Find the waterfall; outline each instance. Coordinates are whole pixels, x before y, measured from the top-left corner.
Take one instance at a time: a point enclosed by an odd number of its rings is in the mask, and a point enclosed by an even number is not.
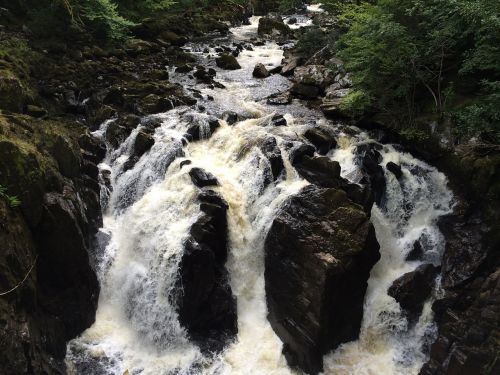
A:
[[[290,148],[303,132],[318,121],[336,127],[317,112],[296,102],[280,107],[268,106],[263,98],[271,94],[287,90],[291,84],[288,79],[279,75],[259,80],[252,77],[253,66],[261,61],[271,67],[280,65],[284,49],[271,41],[249,50],[243,50],[238,58],[242,70],[233,71],[217,70],[217,80],[227,88],[220,89],[198,84],[191,78],[171,71],[171,80],[200,90],[205,114],[183,106],[154,117],[162,122],[154,133],[155,144],[131,169],[125,170],[124,165],[130,157],[135,137],[145,125],[141,123],[117,150],[108,145],[108,154],[100,166],[102,182],[109,175],[110,186],[101,186],[101,201],[105,210],[104,226],[100,231],[101,245],[95,254],[101,292],[95,324],[68,345],[67,365],[70,373],[122,375],[127,369],[130,374],[293,374],[282,354],[282,344],[268,323],[264,283],[264,241],[268,230],[282,203],[309,183],[300,178],[288,161]],[[396,278],[416,267],[420,262],[407,262],[403,259],[416,240],[420,241],[429,262],[439,263],[443,240],[436,224],[437,219],[450,210],[452,198],[446,187],[446,178],[433,168],[390,145],[383,145],[381,166],[392,160],[401,165],[404,176],[400,182],[387,170],[387,205],[373,208],[372,217],[381,247],[382,258],[372,271],[365,302],[365,314],[359,340],[345,345],[325,357],[325,374],[404,374],[417,373],[425,358],[422,348],[435,331],[429,301],[416,326],[410,328],[395,301],[387,295],[387,289]],[[191,181],[188,172],[192,167],[199,167],[213,174],[220,183],[215,189],[228,203],[229,256],[226,265],[229,272],[231,288],[237,300],[238,336],[223,352],[216,355],[203,354],[188,338],[186,331],[179,323],[175,304],[176,282],[185,241],[191,226],[201,215],[196,201],[198,190]],[[342,164],[342,176],[356,183],[362,179],[357,163],[356,144],[375,142],[357,129],[344,134],[338,125],[338,148],[328,156]],[[221,120],[219,128],[199,141],[186,143],[185,134],[192,121],[205,121],[209,115],[221,118],[225,111],[236,111],[242,118],[231,126]],[[285,170],[275,182],[268,183],[270,164],[258,146],[271,137],[275,138],[284,160]],[[232,29],[232,36],[215,39],[209,43],[244,42],[256,35],[258,18],[254,17],[250,25]],[[207,43],[194,43],[187,46],[203,66],[213,64],[208,56],[215,51]],[[285,115],[289,126],[275,127],[269,124],[274,114]],[[109,120],[94,134],[105,140]],[[181,166],[184,160],[190,160],[192,164]]]
[[[387,184],[385,205],[382,207],[374,206],[372,210],[372,219],[380,245],[381,259],[372,269],[365,298],[364,315],[359,340],[345,344],[333,353],[325,357],[325,374],[417,374],[426,358],[423,349],[429,346],[436,334],[436,327],[432,319],[431,300],[427,301],[418,322],[411,327],[396,301],[387,294],[387,290],[397,278],[411,271],[424,262],[438,265],[444,250],[444,239],[437,226],[438,217],[451,212],[453,197],[447,186],[446,177],[434,168],[406,153],[400,152],[390,145],[384,145],[380,151],[383,158],[380,164],[385,165],[389,162],[394,162],[401,166],[403,176],[399,181],[394,174],[385,169],[385,176]],[[361,174],[359,167],[356,163],[356,147],[362,144],[373,143],[366,134],[361,133],[354,137],[341,136],[340,148],[333,151],[330,156],[341,164],[342,176],[353,182],[359,182]],[[424,252],[423,261],[406,261],[405,258],[418,240]]]

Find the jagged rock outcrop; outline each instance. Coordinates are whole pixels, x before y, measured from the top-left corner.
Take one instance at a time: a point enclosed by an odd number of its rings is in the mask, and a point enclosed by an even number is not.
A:
[[[291,89],[291,93],[302,98],[309,99],[313,99],[323,94],[325,89],[332,83],[335,77],[332,71],[324,66],[320,65],[308,65],[295,68],[294,71],[294,84]]]
[[[385,197],[386,184],[384,171],[383,167],[379,164],[382,160],[382,156],[376,149],[381,147],[381,145],[374,143],[357,146],[357,155],[358,162],[364,175],[362,182],[369,186],[370,190],[372,191],[375,203],[379,206],[383,204]]]
[[[284,169],[284,163],[282,157],[281,152],[274,137],[271,137],[262,142],[259,147],[262,152],[269,162],[271,167],[272,179],[275,180],[278,178]]]
[[[392,297],[399,303],[401,307],[408,315],[411,320],[415,320],[421,314],[424,303],[430,296],[434,283],[436,277],[439,271],[439,268],[431,264],[423,264],[411,272],[405,274],[393,282],[388,291],[388,295]]]
[[[265,271],[266,293],[270,322],[274,330],[284,343],[284,353],[289,364],[300,368],[310,374],[316,374],[322,370],[322,356],[342,343],[358,337],[363,311],[363,301],[370,270],[379,258],[378,245],[373,227],[364,209],[351,201],[343,190],[334,188],[322,188],[310,185],[288,200],[273,222],[265,242]]]
[[[76,139],[78,132],[72,133],[65,130],[76,124],[49,120],[38,120],[22,116],[12,116],[7,120],[0,116],[1,137],[0,144],[0,185],[6,187],[8,194],[17,196],[20,200],[20,207],[13,206],[0,196],[0,240],[3,244],[0,261],[0,293],[13,289],[10,293],[0,296],[0,373],[5,374],[35,373],[62,374],[66,372],[64,362],[67,341],[75,337],[93,323],[99,294],[99,286],[88,252],[96,231],[102,224],[99,202],[99,190],[95,162],[102,153],[102,146],[87,133]],[[22,122],[24,127],[31,130],[25,136],[12,132],[12,121]]]
[[[205,190],[199,194],[201,217],[191,226],[190,235],[185,244],[185,251],[180,264],[179,281],[182,292],[178,299],[178,309],[180,322],[187,330],[190,336],[200,347],[204,351],[221,351],[226,343],[237,335],[237,323],[236,302],[228,282],[228,273],[225,267],[228,249],[227,216],[228,205],[218,194],[210,190]]]

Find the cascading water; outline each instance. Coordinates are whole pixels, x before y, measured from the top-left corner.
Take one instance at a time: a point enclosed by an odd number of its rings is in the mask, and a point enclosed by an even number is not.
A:
[[[452,204],[452,194],[446,187],[447,181],[443,174],[407,153],[399,152],[391,145],[384,145],[380,151],[383,158],[381,166],[393,161],[401,166],[403,176],[399,181],[394,174],[385,169],[385,178],[387,183],[385,204],[381,207],[375,206],[372,210],[372,219],[380,245],[381,259],[372,269],[365,298],[364,315],[359,340],[345,344],[333,353],[325,357],[325,374],[417,374],[426,358],[423,348],[429,345],[436,329],[432,319],[431,301],[427,302],[417,324],[410,325],[397,302],[386,293],[395,280],[424,262],[439,265],[441,256],[444,250],[444,239],[437,226],[438,217],[451,212]],[[354,182],[359,182],[362,174],[356,162],[356,147],[362,144],[375,142],[362,133],[354,137],[341,136],[340,148],[331,152],[331,158],[338,161],[342,168],[342,176]],[[424,251],[423,261],[405,261],[406,257],[412,249],[417,240]]]
[[[130,169],[124,168],[139,130],[147,126],[147,121],[140,125],[118,149],[109,148],[107,157],[100,166],[102,183],[101,200],[106,210],[104,225],[99,236],[103,245],[95,255],[101,287],[100,301],[95,324],[69,345],[67,360],[69,371],[76,374],[122,374],[127,370],[132,374],[292,374],[282,354],[282,344],[268,323],[264,283],[264,242],[267,231],[283,202],[309,183],[300,178],[288,161],[288,154],[305,130],[318,122],[331,126],[318,112],[306,108],[298,102],[279,107],[268,106],[262,99],[271,94],[287,90],[290,85],[289,80],[277,74],[261,80],[252,78],[253,65],[262,62],[271,67],[279,65],[284,52],[277,44],[269,42],[262,46],[242,51],[238,60],[243,69],[235,71],[217,71],[217,80],[227,88],[218,89],[197,85],[206,113],[183,107],[155,116],[163,123],[154,132],[155,145]],[[372,271],[366,298],[363,325],[359,340],[345,345],[325,358],[325,374],[402,374],[415,373],[424,361],[423,343],[434,331],[429,303],[416,326],[409,329],[397,303],[387,295],[387,289],[396,278],[416,267],[418,262],[404,262],[405,255],[417,239],[426,252],[426,260],[438,263],[443,241],[436,226],[437,218],[449,211],[451,203],[445,177],[432,168],[391,146],[383,146],[381,166],[392,160],[401,164],[404,175],[401,183],[387,172],[387,205],[373,208],[372,215],[383,257]],[[215,189],[228,203],[229,256],[226,265],[229,272],[231,288],[237,300],[238,318],[238,337],[223,352],[215,356],[204,355],[190,340],[179,322],[175,304],[176,280],[189,229],[200,215],[196,189],[187,172],[193,167],[203,168],[217,177],[220,185]],[[340,147],[329,156],[341,163],[343,177],[358,183],[361,175],[356,162],[356,144],[373,141],[363,134],[344,135],[338,126]],[[223,122],[211,137],[184,145],[186,129],[194,122],[205,123],[209,113],[221,118],[224,111],[234,111],[247,119],[230,126]],[[271,137],[275,138],[285,163],[285,170],[275,183],[267,184],[270,164],[258,146]],[[211,39],[210,43],[244,42],[256,35],[258,18],[252,18],[251,25],[234,28],[232,38]],[[209,65],[212,49],[202,42],[188,47],[204,65]],[[172,72],[171,79],[193,89],[196,83],[192,78]],[[275,112],[285,115],[289,126],[277,127],[268,125]],[[95,136],[104,137],[111,120],[104,123]],[[299,25],[308,25],[310,20],[300,18]],[[190,165],[180,166],[185,159],[192,161]],[[104,184],[104,176],[110,176],[110,183]]]

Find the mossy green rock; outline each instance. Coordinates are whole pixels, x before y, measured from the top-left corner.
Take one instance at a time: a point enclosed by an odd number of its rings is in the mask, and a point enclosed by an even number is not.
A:
[[[28,96],[27,91],[20,80],[11,72],[7,70],[0,70],[0,109],[1,109],[13,112],[22,112],[26,103],[28,100]]]

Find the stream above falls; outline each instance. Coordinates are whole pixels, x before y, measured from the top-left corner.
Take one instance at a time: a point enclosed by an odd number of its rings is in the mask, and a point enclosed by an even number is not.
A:
[[[359,129],[326,119],[320,111],[308,108],[296,98],[289,105],[275,106],[267,104],[266,97],[289,90],[291,81],[276,73],[264,79],[254,78],[251,73],[258,62],[270,69],[280,65],[286,46],[268,40],[262,45],[251,44],[257,36],[258,17],[252,17],[249,25],[232,28],[229,36],[215,36],[189,44],[184,48],[196,56],[199,64],[217,71],[216,79],[224,88],[199,83],[187,74],[170,71],[170,81],[181,84],[199,98],[197,107],[181,107],[151,117],[162,122],[154,133],[154,145],[129,170],[125,168],[138,133],[151,118],[144,120],[122,145],[115,149],[109,145],[106,158],[99,167],[110,178],[111,187],[102,185],[101,202],[105,211],[104,225],[99,234],[101,245],[95,251],[96,266],[101,286],[101,292],[95,324],[68,344],[67,361],[69,372],[76,374],[197,374],[299,374],[299,370],[291,369],[282,353],[282,343],[268,322],[264,280],[264,243],[267,232],[284,202],[309,184],[297,172],[289,161],[292,150],[305,141],[301,136],[306,130],[318,125],[329,127],[335,133],[338,146],[326,156],[340,163],[342,177],[353,183],[363,183],[358,159],[365,146],[376,144],[384,167],[389,161],[400,165],[403,177],[401,181],[385,169],[385,202],[372,208],[372,220],[380,247],[381,259],[372,269],[365,298],[364,313],[359,340],[344,344],[324,358],[324,374],[417,374],[426,359],[426,352],[436,333],[431,310],[431,301],[427,301],[416,323],[410,326],[399,305],[387,292],[394,280],[418,267],[424,261],[439,265],[445,241],[437,226],[437,220],[452,210],[453,198],[443,174],[396,146],[380,144]],[[194,167],[207,171],[217,178],[220,185],[214,189],[227,201],[229,252],[226,266],[232,291],[237,301],[238,335],[221,353],[210,355],[201,351],[190,339],[180,323],[175,303],[176,281],[189,229],[200,215],[197,193],[188,173]],[[275,138],[284,162],[284,171],[274,183],[266,183],[270,163],[257,146],[270,137]],[[215,47],[235,43],[253,46],[242,50],[237,59],[242,68],[229,72],[214,65]],[[206,136],[195,142],[186,142],[186,131],[195,122]],[[405,261],[416,241],[425,253],[424,260]],[[222,119],[230,111],[238,115],[237,123],[230,125]],[[288,126],[272,126],[275,115],[283,115]],[[103,123],[96,136],[104,138],[112,119]],[[222,120],[219,127],[211,135],[210,122],[214,116]],[[310,17],[300,17],[297,27],[310,25]]]

